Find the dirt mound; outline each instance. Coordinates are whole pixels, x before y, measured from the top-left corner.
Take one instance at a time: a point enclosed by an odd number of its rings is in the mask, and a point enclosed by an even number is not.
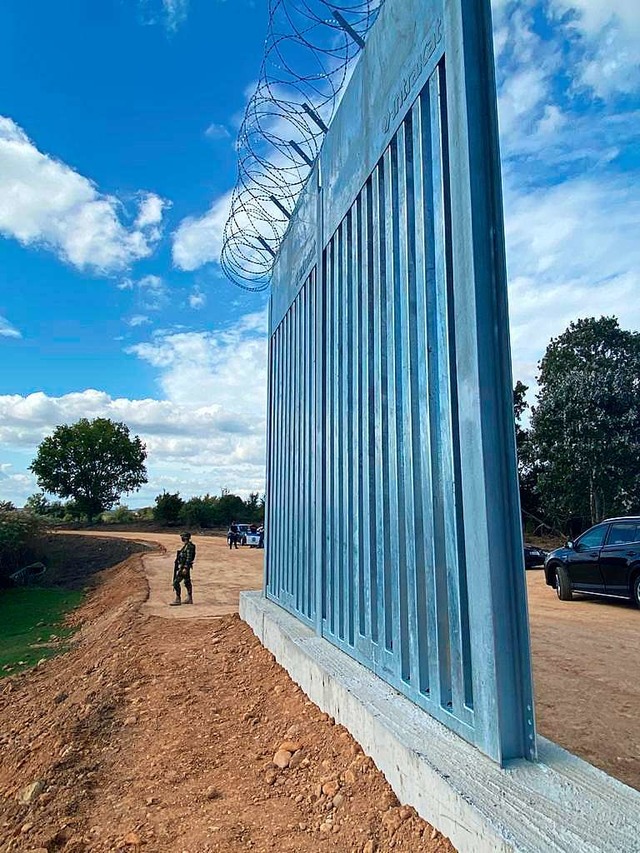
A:
[[[150,616],[140,607],[149,593],[139,557],[134,556],[101,576],[102,582],[73,618],[82,623],[71,652],[21,676],[3,681],[0,687],[0,849],[4,851],[140,851],[283,851],[399,851],[453,851],[452,845],[406,807],[400,806],[381,774],[345,730],[319,711],[290,679],[237,616],[183,621]]]
[[[91,583],[91,577],[101,571],[121,563],[133,554],[149,550],[152,546],[145,542],[114,538],[60,533],[54,533],[39,538],[34,553],[34,558],[43,562],[47,567],[47,572],[43,580],[46,585],[54,585],[72,589],[81,589]]]

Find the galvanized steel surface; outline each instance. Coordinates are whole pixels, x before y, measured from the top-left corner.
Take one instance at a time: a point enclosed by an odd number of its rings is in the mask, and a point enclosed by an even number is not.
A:
[[[273,284],[269,432],[266,593],[497,761],[536,754],[514,446],[501,213],[488,3],[437,2],[387,0],[336,116],[276,262]]]

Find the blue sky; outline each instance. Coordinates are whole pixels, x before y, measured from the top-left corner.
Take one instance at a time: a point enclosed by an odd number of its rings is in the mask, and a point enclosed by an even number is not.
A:
[[[246,102],[259,73],[267,22],[268,0],[65,0],[4,0],[0,7],[0,497],[20,503],[37,488],[27,469],[39,441],[59,423],[98,415],[123,420],[148,443],[150,483],[140,494],[125,499],[132,505],[148,505],[163,488],[188,496],[227,488],[244,493],[264,487],[265,296],[247,294],[225,280],[216,261],[236,168],[235,138]],[[614,312],[626,328],[640,329],[640,4],[635,0],[495,0],[494,14],[509,273],[514,376],[531,384],[546,343],[575,317]]]

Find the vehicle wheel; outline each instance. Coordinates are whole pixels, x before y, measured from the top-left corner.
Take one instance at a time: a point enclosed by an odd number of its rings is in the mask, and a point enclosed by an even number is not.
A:
[[[637,607],[640,607],[640,575],[635,578],[633,585],[633,599]]]
[[[567,571],[563,566],[556,566],[556,592],[559,600],[566,601],[572,600],[573,596],[572,592],[571,585]]]

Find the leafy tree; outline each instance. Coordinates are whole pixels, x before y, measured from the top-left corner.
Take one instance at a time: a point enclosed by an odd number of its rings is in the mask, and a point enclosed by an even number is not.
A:
[[[57,519],[62,519],[65,515],[67,511],[67,507],[60,501],[49,501],[44,494],[42,492],[31,495],[25,502],[25,509],[36,516]]]
[[[146,449],[138,436],[131,438],[127,425],[102,418],[90,420],[84,418],[72,425],[61,425],[40,444],[36,457],[30,467],[37,478],[38,484],[44,491],[73,499],[78,509],[87,516],[90,523],[99,513],[112,507],[119,499],[122,494],[136,490],[147,481],[145,463]]]
[[[265,511],[265,495],[259,496],[258,493],[250,493],[249,497],[245,503],[244,517],[249,521],[259,524],[264,523]]]
[[[134,522],[137,517],[135,512],[131,510],[126,504],[120,504],[109,512],[103,514],[103,522],[109,524],[128,524]]]
[[[218,501],[218,525],[227,526],[234,521],[244,522],[247,515],[247,508],[245,503],[241,497],[227,492],[220,497]]]
[[[640,508],[640,334],[621,329],[615,316],[577,320],[571,323],[565,332],[551,341],[540,364],[538,404],[533,410],[531,421],[531,447],[541,466],[537,486],[545,512],[560,525],[576,517],[584,523],[594,523],[611,514],[627,514]]]
[[[209,528],[215,526],[220,523],[219,518],[218,506],[219,498],[207,494],[203,497],[194,497],[185,503],[180,512],[180,519],[185,525],[193,527]]]
[[[523,425],[523,418],[529,406],[526,400],[526,394],[529,389],[525,384],[518,380],[513,391],[517,458],[521,508],[525,523],[530,522],[537,522],[537,526],[544,523],[540,517],[542,513],[539,497],[536,488],[539,471],[539,466],[532,447],[529,430]]]
[[[177,492],[173,494],[164,491],[161,495],[156,496],[153,511],[153,516],[154,520],[161,524],[170,525],[175,525],[179,523],[181,511],[184,505],[184,501]]]

